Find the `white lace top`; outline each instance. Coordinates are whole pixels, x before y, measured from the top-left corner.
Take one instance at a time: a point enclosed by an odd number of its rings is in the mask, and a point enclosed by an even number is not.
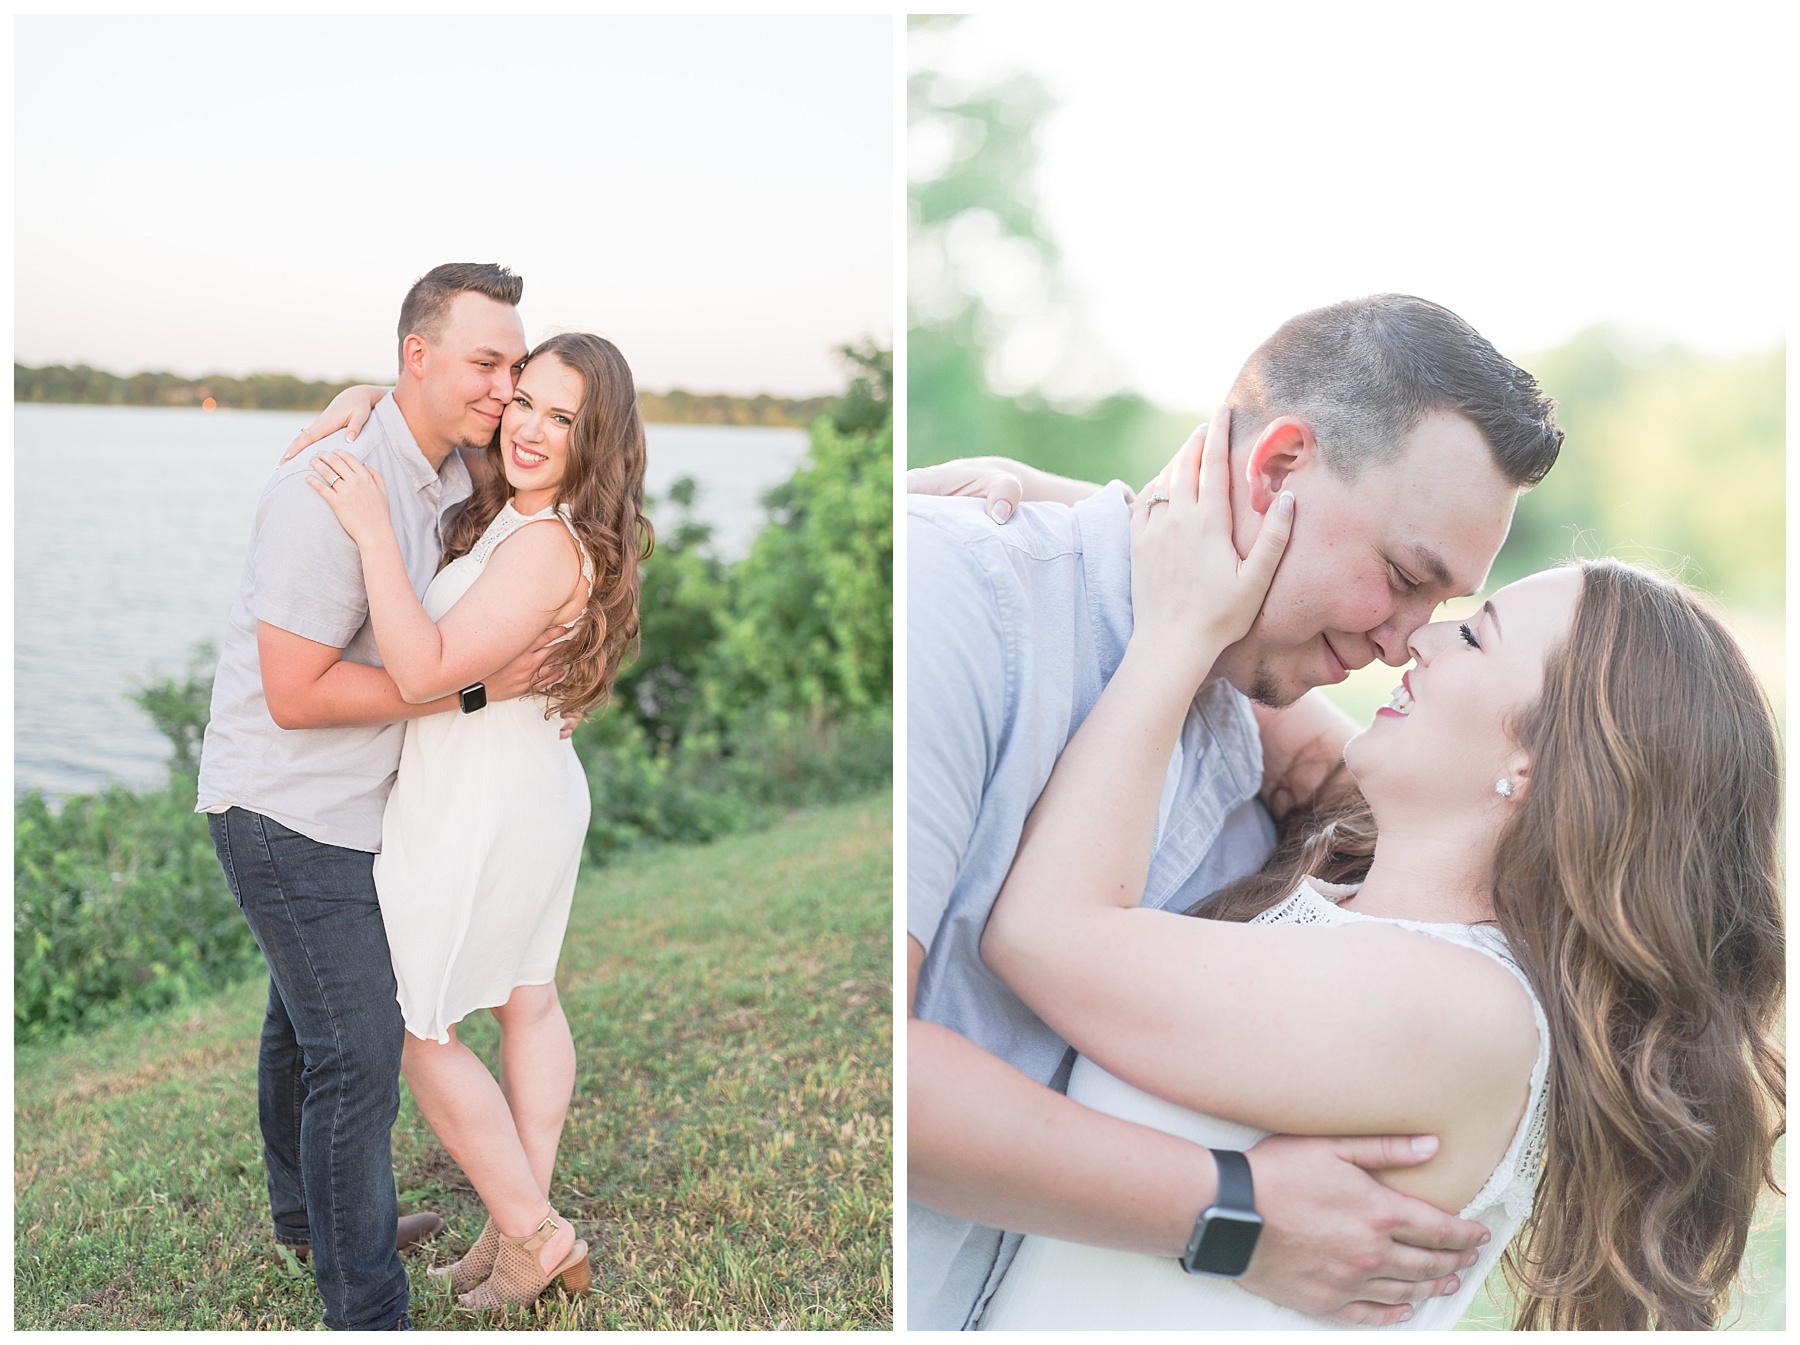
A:
[[[1172,1258],[1135,1254],[1028,1236],[980,1319],[980,1329],[1336,1329],[1338,1324],[1284,1309],[1248,1293],[1231,1280],[1185,1274]],[[1490,927],[1387,919],[1345,910],[1336,905],[1356,890],[1307,880],[1290,896],[1249,923],[1336,926],[1376,919],[1471,949],[1497,961],[1519,980],[1532,1004],[1539,1044],[1524,1112],[1506,1152],[1461,1217],[1484,1224],[1493,1235],[1455,1295],[1422,1304],[1400,1329],[1450,1329],[1468,1308],[1505,1247],[1529,1215],[1544,1147],[1549,1036],[1543,1009],[1499,933]],[[1213,1148],[1247,1149],[1269,1132],[1179,1107],[1129,1085],[1082,1056],[1072,1072],[1067,1095],[1085,1105]]]
[[[521,515],[509,500],[481,536],[464,556],[452,561],[451,566],[467,561],[467,568],[477,573],[484,568],[492,552],[522,526],[554,517],[563,522],[576,544],[582,565],[582,578],[590,593],[594,580],[594,567],[586,549],[572,522],[572,511],[568,504],[549,506],[529,516]],[[564,624],[571,628],[582,618],[579,613],[574,621]]]

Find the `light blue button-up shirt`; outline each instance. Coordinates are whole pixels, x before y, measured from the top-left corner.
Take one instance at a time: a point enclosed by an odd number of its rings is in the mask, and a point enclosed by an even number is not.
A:
[[[907,795],[908,931],[926,950],[914,1007],[920,1018],[947,1026],[1047,1086],[1063,1089],[1074,1052],[981,963],[978,939],[1011,863],[1026,819],[1063,749],[1120,663],[1131,632],[1129,508],[1117,481],[1076,507],[1028,503],[1003,527],[988,520],[979,501],[909,496]],[[1259,868],[1274,845],[1274,828],[1257,799],[1262,763],[1260,739],[1247,699],[1221,680],[1198,694],[1183,725],[1165,789],[1144,905],[1183,910],[1226,883]],[[967,1325],[999,1281],[1020,1239],[908,1202],[908,1325],[913,1329],[958,1329]]]

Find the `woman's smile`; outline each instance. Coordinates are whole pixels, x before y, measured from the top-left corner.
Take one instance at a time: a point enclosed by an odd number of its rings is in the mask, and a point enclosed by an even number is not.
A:
[[[1401,684],[1395,688],[1388,704],[1375,711],[1378,717],[1384,715],[1394,718],[1403,718],[1409,714],[1414,704],[1410,683],[1410,674],[1403,675]]]

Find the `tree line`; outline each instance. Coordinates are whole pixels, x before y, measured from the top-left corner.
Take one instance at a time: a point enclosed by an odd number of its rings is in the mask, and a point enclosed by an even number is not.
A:
[[[237,377],[216,373],[193,379],[166,372],[143,372],[124,377],[85,365],[29,367],[15,363],[15,402],[203,408],[209,401],[217,408],[257,410],[317,411],[351,382],[307,381],[288,374],[263,373]],[[752,397],[695,393],[677,389],[664,393],[640,391],[639,405],[646,422],[720,425],[806,427],[827,410],[831,397],[793,398],[761,394]]]

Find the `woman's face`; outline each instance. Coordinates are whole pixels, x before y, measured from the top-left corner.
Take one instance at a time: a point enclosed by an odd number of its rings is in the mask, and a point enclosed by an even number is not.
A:
[[[581,376],[548,353],[530,361],[519,376],[513,397],[502,417],[500,442],[507,480],[516,493],[542,500],[537,509],[553,500],[568,468],[568,442],[571,429],[584,397]]]
[[[1441,811],[1466,805],[1505,804],[1495,782],[1506,778],[1518,793],[1529,785],[1529,763],[1506,727],[1536,703],[1541,692],[1545,662],[1568,638],[1583,581],[1579,569],[1564,568],[1539,573],[1501,589],[1467,622],[1436,622],[1418,629],[1408,643],[1416,661],[1389,703],[1345,748],[1344,759],[1372,804],[1410,802]]]

